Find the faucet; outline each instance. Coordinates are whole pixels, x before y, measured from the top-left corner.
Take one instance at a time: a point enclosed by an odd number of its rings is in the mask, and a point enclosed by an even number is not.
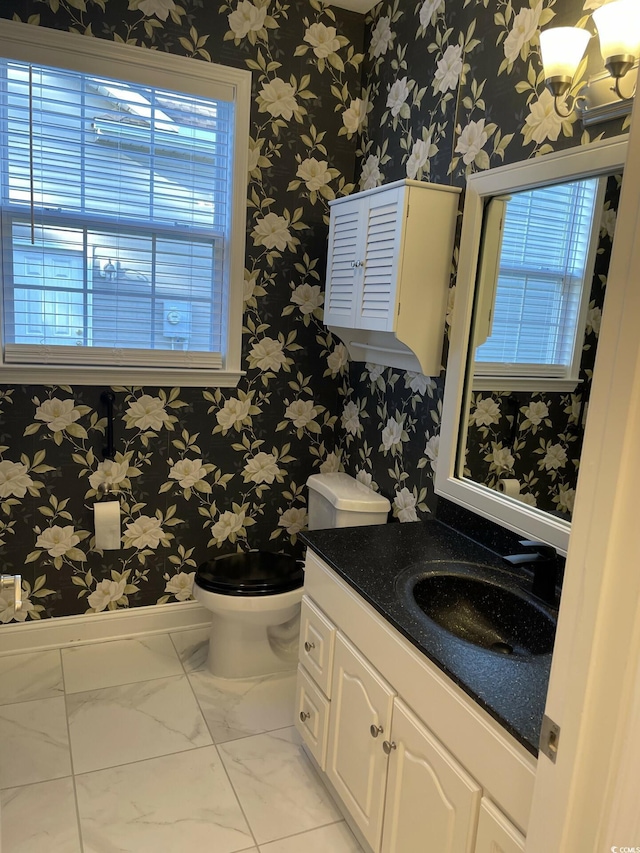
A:
[[[506,555],[502,558],[512,565],[522,565],[530,567],[533,572],[532,594],[548,604],[555,606],[556,594],[556,587],[559,567],[557,557],[557,553],[554,547],[546,544],[530,540],[521,540],[519,544],[527,548],[534,548],[533,552],[511,555]]]

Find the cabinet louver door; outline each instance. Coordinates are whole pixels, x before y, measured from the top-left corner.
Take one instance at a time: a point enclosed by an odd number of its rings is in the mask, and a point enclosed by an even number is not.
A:
[[[396,308],[397,277],[403,213],[403,192],[399,189],[392,192],[381,193],[371,196],[367,219],[363,282],[358,327],[369,330],[392,331],[394,327]]]
[[[332,212],[329,241],[327,280],[327,290],[325,298],[325,306],[324,323],[341,326],[354,327],[356,320],[357,298],[356,294],[362,273],[362,256],[361,258],[359,225],[362,220],[363,203],[360,199],[341,203]]]

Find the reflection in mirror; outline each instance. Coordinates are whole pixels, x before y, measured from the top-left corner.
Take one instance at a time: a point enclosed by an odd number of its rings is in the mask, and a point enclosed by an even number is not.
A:
[[[458,475],[570,521],[572,512],[586,415],[622,177],[618,174],[561,183],[494,197],[486,204],[476,291],[470,359],[466,442],[458,463]]]
[[[527,538],[549,543],[564,555],[567,551],[576,481],[592,379],[597,372],[596,346],[608,273],[617,203],[627,151],[627,137],[619,136],[473,174],[467,179],[454,310],[450,338],[435,483],[436,493]]]

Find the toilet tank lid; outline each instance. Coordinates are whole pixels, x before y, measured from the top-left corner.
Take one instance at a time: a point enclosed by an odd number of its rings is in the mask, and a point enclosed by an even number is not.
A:
[[[346,473],[313,474],[307,479],[307,486],[321,495],[331,503],[336,509],[353,511],[374,512],[389,512],[391,505],[387,498],[378,494]]]

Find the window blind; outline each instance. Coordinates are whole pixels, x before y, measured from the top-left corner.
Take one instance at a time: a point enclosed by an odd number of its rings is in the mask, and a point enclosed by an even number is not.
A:
[[[134,364],[221,367],[226,340],[226,329],[234,116],[234,101],[214,100],[78,72],[0,59],[2,119],[0,126],[2,218],[3,317],[6,361],[81,364]]]
[[[572,362],[578,334],[577,328],[587,269],[599,179],[593,178],[516,193],[509,197],[504,217],[497,287],[489,338],[476,349],[476,369],[479,373],[511,371],[511,365],[519,365],[519,374],[530,375],[540,372],[548,376],[564,376]]]

